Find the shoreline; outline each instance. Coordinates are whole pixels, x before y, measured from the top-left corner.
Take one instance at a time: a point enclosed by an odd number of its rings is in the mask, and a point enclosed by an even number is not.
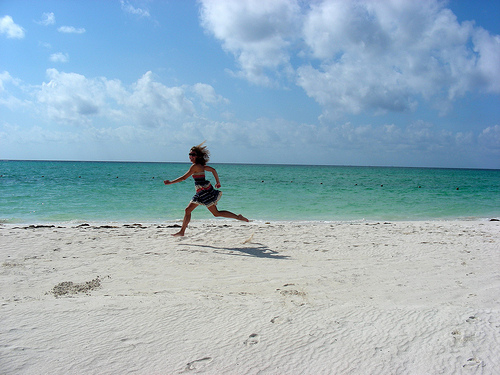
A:
[[[500,365],[497,344],[500,340],[500,223],[485,220],[326,222],[243,222],[214,219],[193,221],[184,237],[173,237],[175,221],[157,224],[136,224],[64,226],[0,224],[0,334],[4,341],[0,353],[0,367],[4,374],[82,373],[116,374],[193,373],[216,374],[367,374],[406,373],[493,374]]]
[[[417,219],[413,220],[409,219],[345,219],[320,220],[296,219],[285,220],[265,219],[250,219],[249,224],[282,223],[297,223],[306,225],[310,224],[333,223],[341,224],[346,223],[362,223],[383,222],[396,223],[441,222],[493,222],[500,221],[500,216],[486,216],[482,217],[461,217]],[[160,221],[138,220],[122,221],[82,220],[60,221],[22,221],[16,222],[0,221],[0,227],[25,226],[52,227],[75,227],[83,225],[96,226],[100,226],[111,225],[115,226],[142,225],[146,226],[163,225],[174,225],[182,222],[182,218],[170,219]],[[215,223],[220,222],[235,223],[235,220],[224,218],[192,218],[190,224],[197,223]]]

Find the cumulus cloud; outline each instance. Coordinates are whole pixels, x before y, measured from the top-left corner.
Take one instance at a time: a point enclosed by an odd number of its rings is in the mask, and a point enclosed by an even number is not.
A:
[[[210,85],[202,83],[196,83],[192,88],[193,90],[202,100],[205,103],[213,104],[220,103],[228,104],[229,102],[227,99],[220,95],[216,94],[215,89]]]
[[[234,55],[241,71],[235,73],[253,83],[267,85],[285,78],[303,88],[305,92],[324,108],[323,118],[330,119],[344,113],[358,113],[369,110],[374,113],[414,111],[422,100],[434,103],[440,112],[445,112],[454,100],[471,91],[500,93],[500,36],[494,35],[470,22],[459,23],[451,10],[447,9],[443,1],[433,0],[416,2],[412,0],[390,1],[364,0],[357,1],[323,0],[307,3],[297,0],[280,0],[268,2],[253,0],[224,1],[202,0],[201,23],[206,30],[220,40],[223,48]]]
[[[203,26],[218,39],[222,41],[224,49],[235,55],[241,70],[235,74],[243,77],[256,84],[271,85],[272,81],[268,76],[278,70],[284,72],[291,70],[289,50],[296,36],[296,26],[299,21],[299,7],[296,2],[284,0],[269,1],[251,0],[232,0],[226,1],[206,0],[202,2],[201,21]]]
[[[13,79],[10,74],[6,71],[0,73],[0,93],[4,92],[5,90],[4,86],[5,86],[6,83],[13,81]]]
[[[121,7],[124,12],[142,17],[150,17],[150,13],[147,9],[137,8],[136,8],[130,4],[130,2],[122,0],[121,1]]]
[[[76,28],[72,26],[62,26],[58,28],[58,31],[62,33],[67,33],[82,34],[86,32],[85,28]]]
[[[11,93],[8,86],[16,88],[18,88],[21,84],[20,80],[13,77],[6,71],[0,73],[0,105],[4,106],[12,110],[20,107],[24,105],[23,101],[21,100]]]
[[[51,120],[66,124],[90,126],[101,117],[118,123],[123,122],[136,126],[154,128],[164,126],[175,126],[196,118],[196,105],[208,106],[220,103],[226,103],[226,99],[216,93],[210,85],[200,83],[193,86],[169,87],[157,81],[152,72],[147,72],[129,87],[124,86],[119,80],[110,80],[102,77],[96,78],[88,78],[80,74],[60,72],[55,69],[48,69],[47,73],[48,81],[43,83],[36,93],[37,99],[43,113]],[[188,98],[188,93],[196,93],[196,100]]]
[[[330,110],[357,113],[363,110],[405,111],[414,109],[419,96],[428,99],[438,97],[451,101],[468,91],[478,89],[488,89],[491,85],[488,81],[496,75],[491,76],[491,54],[499,58],[500,48],[494,46],[496,38],[468,23],[459,24],[451,11],[432,1],[420,2],[379,2],[371,1],[361,2],[325,1],[312,6],[306,17],[304,29],[304,39],[313,57],[321,61],[321,67],[303,66],[298,68],[298,84],[306,90],[307,94]],[[500,79],[500,71],[497,67],[496,80]],[[473,49],[468,46],[472,41]]]
[[[37,94],[38,102],[44,106],[45,112],[50,119],[63,123],[78,124],[83,123],[88,125],[91,121],[91,117],[100,114],[105,104],[104,83],[99,79],[88,80],[85,76],[74,73],[68,73],[60,72],[55,69],[50,69],[46,71],[50,82],[43,83]]]
[[[18,126],[7,123],[3,123],[0,129],[4,130],[0,132],[0,138],[7,142],[11,142],[22,145],[35,144],[44,144],[50,142],[74,142],[81,141],[82,137],[80,135],[68,132],[63,132],[55,130],[52,130],[36,125],[26,129]]]
[[[223,145],[232,162],[295,163],[325,163],[361,165],[445,166],[473,166],[471,155],[490,159],[500,153],[498,146],[498,136],[500,128],[490,127],[478,133],[445,131],[431,123],[422,121],[415,121],[405,126],[389,123],[380,125],[345,123],[333,125],[299,123],[282,119],[259,118],[253,121],[217,121],[206,119],[185,123],[180,127],[172,131],[171,136],[182,142],[200,138],[205,139],[212,145]]]
[[[55,24],[55,17],[54,13],[50,12],[51,13],[44,13],[43,12],[41,21],[37,22],[39,24],[45,26],[47,26]]]
[[[14,23],[13,19],[12,17],[7,15],[1,18],[0,19],[0,34],[5,34],[7,38],[14,39],[20,39],[24,38],[25,34],[25,33],[24,29],[20,26]]]
[[[133,84],[131,90],[121,90],[121,95],[115,97],[125,110],[137,120],[142,125],[155,127],[166,125],[173,121],[192,116],[195,114],[193,103],[185,97],[185,90],[180,87],[168,87],[160,83],[155,81],[152,72],[146,72],[137,82]]]
[[[65,63],[69,61],[69,55],[66,53],[59,52],[57,53],[51,54],[50,59],[50,61],[55,62]]]
[[[304,155],[314,155],[325,162],[365,164],[375,161],[380,164],[423,165],[427,156],[429,165],[435,165],[428,155],[445,160],[461,157],[466,167],[467,155],[485,155],[490,158],[500,154],[500,126],[490,126],[476,132],[456,132],[444,130],[430,122],[415,121],[405,126],[388,123],[380,125],[359,124],[348,122],[334,124],[312,123],[300,123],[279,118],[259,118],[253,121],[238,120],[220,121],[200,115],[197,108],[218,108],[222,113],[228,100],[216,93],[212,86],[202,83],[172,87],[161,84],[152,72],[148,72],[128,86],[117,80],[111,80],[103,77],[89,78],[77,73],[67,73],[49,68],[46,82],[36,87],[26,87],[35,101],[24,107],[30,110],[36,107],[48,124],[59,124],[77,126],[71,133],[82,143],[109,142],[117,145],[130,143],[147,144],[157,148],[192,143],[194,139],[207,139],[212,145],[221,145],[234,151],[241,159],[234,162],[269,162],[269,148],[274,149],[273,162],[304,162]],[[65,129],[50,126],[38,127],[6,130],[4,136],[13,144],[18,137],[34,142],[38,139],[53,142],[74,142],[64,138]],[[9,106],[15,104],[8,90],[21,84],[6,71],[0,74],[0,105]],[[243,159],[245,155],[253,155],[251,160]]]
[[[477,71],[473,72],[473,83],[489,92],[496,93],[500,93],[500,35],[491,36],[486,30],[480,28],[473,33],[474,52],[478,54],[477,67]]]
[[[480,134],[478,138],[480,144],[486,147],[491,150],[496,154],[500,156],[500,125],[497,125],[485,128]]]

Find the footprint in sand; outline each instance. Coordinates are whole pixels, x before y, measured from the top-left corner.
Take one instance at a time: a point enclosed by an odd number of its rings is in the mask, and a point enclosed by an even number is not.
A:
[[[276,316],[272,318],[270,322],[274,324],[280,324],[284,322],[284,319],[283,318],[279,316]]]
[[[477,318],[474,316],[470,316],[467,320],[466,318],[466,322],[471,323],[475,321],[476,321]]]
[[[280,316],[274,316],[270,321],[271,323],[276,324],[291,323],[292,321],[292,319],[288,317],[285,317],[287,318]]]
[[[193,370],[197,370],[202,368],[206,366],[210,363],[211,363],[213,359],[210,357],[204,357],[204,358],[192,361],[187,364],[184,370],[184,372],[192,371]]]
[[[260,340],[258,334],[253,333],[253,334],[250,335],[248,339],[244,341],[244,344],[247,346],[252,346],[258,344]]]
[[[307,296],[306,292],[297,290],[297,289],[292,288],[296,285],[292,283],[287,284],[283,285],[284,289],[280,288],[276,289],[280,293],[282,297],[284,297],[285,302],[297,306],[303,306],[306,304]]]
[[[470,358],[466,361],[468,362],[461,367],[465,368],[480,367],[484,367],[483,362],[479,359],[475,357],[471,358]]]

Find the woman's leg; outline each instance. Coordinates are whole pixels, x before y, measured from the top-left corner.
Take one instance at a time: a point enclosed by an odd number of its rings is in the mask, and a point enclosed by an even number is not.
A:
[[[198,205],[195,203],[191,203],[186,207],[185,211],[185,215],[183,221],[182,226],[179,232],[178,232],[172,235],[174,236],[184,236],[185,231],[191,219],[191,213]]]
[[[213,205],[209,207],[207,207],[210,212],[216,217],[225,217],[248,222],[249,220],[240,214],[241,215],[237,215],[229,211],[219,211],[216,206],[217,205]]]

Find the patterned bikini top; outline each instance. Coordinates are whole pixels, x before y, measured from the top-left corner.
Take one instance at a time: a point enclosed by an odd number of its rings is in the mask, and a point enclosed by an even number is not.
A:
[[[193,174],[193,178],[195,183],[195,188],[197,193],[204,191],[213,189],[212,185],[211,184],[205,177],[205,173],[200,173],[196,174]]]

